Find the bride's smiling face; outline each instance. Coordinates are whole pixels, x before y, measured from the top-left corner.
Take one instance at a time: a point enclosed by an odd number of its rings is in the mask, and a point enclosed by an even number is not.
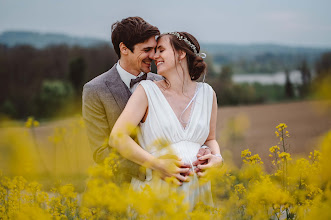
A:
[[[175,61],[175,59],[179,59],[177,54],[172,47],[170,43],[169,35],[166,35],[159,38],[157,43],[156,50],[154,57],[155,63],[157,67],[157,70],[158,74],[163,75],[171,70],[175,68],[176,64],[178,64],[179,60]]]

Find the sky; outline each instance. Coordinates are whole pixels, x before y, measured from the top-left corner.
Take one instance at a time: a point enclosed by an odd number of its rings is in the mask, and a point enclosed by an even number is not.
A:
[[[307,46],[331,48],[331,0],[325,0],[203,0],[169,0],[165,1],[159,0],[64,0],[0,0],[0,32],[11,30],[38,31],[44,33],[61,33],[81,37],[93,37],[110,41],[111,24],[126,17],[133,16],[140,16],[153,25],[158,26],[161,32],[176,31],[186,31],[194,35],[202,43],[231,43],[238,44],[267,43],[282,44],[292,46]]]

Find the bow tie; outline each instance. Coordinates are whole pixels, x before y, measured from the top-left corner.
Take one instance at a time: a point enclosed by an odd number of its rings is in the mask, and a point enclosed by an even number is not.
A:
[[[148,79],[147,78],[147,73],[144,73],[143,75],[134,79],[131,79],[130,84],[130,88],[132,88],[135,84],[140,82],[140,81]]]

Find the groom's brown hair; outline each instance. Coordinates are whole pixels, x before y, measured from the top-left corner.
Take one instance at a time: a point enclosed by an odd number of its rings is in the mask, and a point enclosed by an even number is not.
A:
[[[134,46],[139,43],[143,43],[151,37],[155,36],[160,35],[160,31],[157,27],[153,26],[140,17],[129,17],[119,21],[115,22],[112,26],[112,35],[111,35],[113,47],[119,58],[121,57],[120,54],[119,44],[122,42],[126,45],[125,46],[133,52],[134,50]]]

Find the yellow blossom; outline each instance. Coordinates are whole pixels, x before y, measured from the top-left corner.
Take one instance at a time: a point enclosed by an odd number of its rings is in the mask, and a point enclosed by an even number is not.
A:
[[[34,117],[28,117],[27,122],[26,120],[25,126],[26,128],[37,127],[40,125],[38,121],[34,120]]]
[[[281,123],[275,127],[281,130],[279,131],[281,131],[287,128],[287,125],[284,123]]]
[[[210,207],[200,204],[191,212],[181,192],[181,187],[167,188],[156,192],[152,187],[147,185],[139,191],[134,191],[124,184],[120,186],[114,183],[115,174],[120,165],[120,161],[117,154],[111,153],[102,165],[91,167],[90,172],[90,178],[85,189],[75,190],[76,183],[63,185],[51,181],[55,176],[47,177],[47,183],[45,188],[39,183],[32,180],[37,176],[22,177],[9,174],[8,169],[0,173],[0,219],[146,219],[281,219],[286,218],[285,213],[298,219],[329,219],[331,195],[330,161],[327,156],[331,154],[331,133],[328,133],[320,144],[321,151],[315,150],[309,153],[309,159],[302,158],[292,159],[286,148],[286,137],[290,137],[285,124],[281,123],[277,128],[275,134],[284,138],[284,145],[276,145],[269,148],[269,156],[274,169],[268,173],[264,172],[264,167],[259,154],[266,153],[261,151],[254,154],[248,149],[241,152],[241,157],[245,164],[240,169],[228,163],[221,168],[208,172],[213,191],[215,207]],[[85,144],[81,134],[85,133],[77,119],[71,126],[55,129],[51,139],[56,144],[58,150],[63,149],[61,144],[67,143],[66,150],[73,151],[67,155],[81,157],[81,147]],[[0,140],[0,147],[4,146],[19,140],[24,140],[12,148],[20,152],[18,145],[29,146],[30,138],[21,139],[21,136],[15,135],[5,143],[1,135]],[[25,169],[29,161],[19,162],[26,157],[30,151],[34,152],[35,148],[30,147],[28,151],[23,152],[24,157],[20,157],[15,161],[21,171]],[[166,141],[160,139],[150,144],[161,150],[171,144]],[[26,127],[35,128],[40,124],[31,117],[26,123]],[[53,167],[54,159],[46,160],[48,167]],[[39,137],[39,129],[35,129],[35,135]],[[0,158],[4,160],[8,152],[3,150],[5,156]],[[67,182],[60,174],[57,178]],[[134,134],[138,132],[134,128],[130,128]],[[74,151],[77,145],[80,151]],[[75,135],[80,141],[74,140]],[[85,162],[76,164],[82,166]],[[88,157],[92,154],[89,150]],[[105,145],[109,144],[107,139]],[[41,147],[42,141],[39,141]]]
[[[291,160],[291,158],[290,154],[286,152],[283,152],[279,154],[278,157],[282,159]]]
[[[38,121],[33,121],[33,127],[38,127],[40,125]]]
[[[28,118],[25,124],[25,127],[30,128],[32,126],[34,118],[32,117],[28,117]]]
[[[276,151],[279,151],[281,149],[276,145],[274,146],[273,146],[270,148],[269,149],[270,152],[273,153]]]
[[[250,154],[252,153],[248,150],[250,149],[247,149],[241,152],[241,156],[242,158],[248,156],[252,155]]]

